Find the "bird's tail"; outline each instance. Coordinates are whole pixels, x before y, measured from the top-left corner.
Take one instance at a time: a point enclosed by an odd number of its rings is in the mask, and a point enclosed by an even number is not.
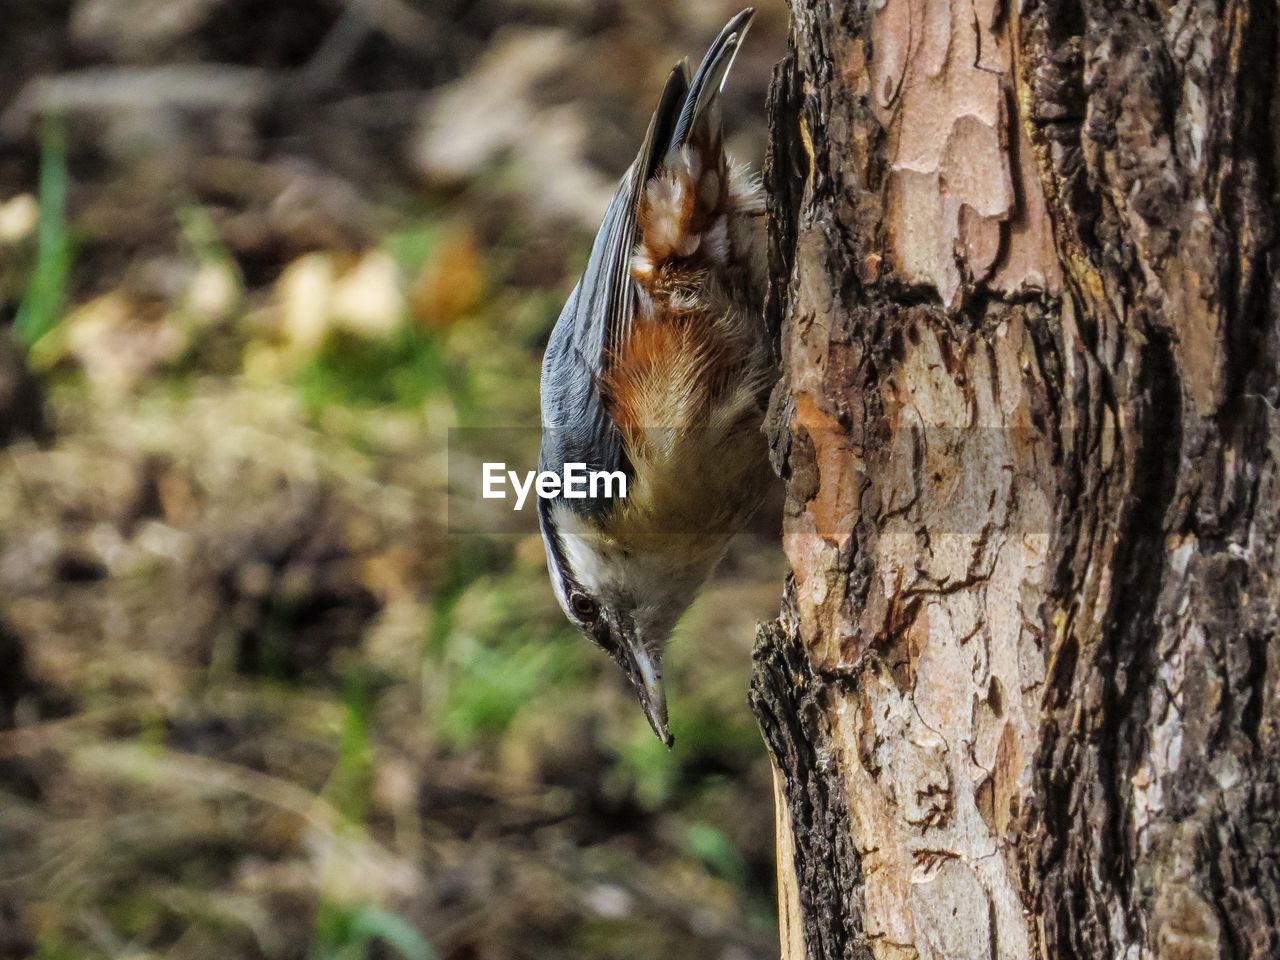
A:
[[[720,135],[719,95],[754,15],[754,8],[745,8],[727,23],[708,50],[688,86],[688,91],[671,140],[670,148],[675,149],[690,141],[718,142]]]
[[[715,39],[691,80],[683,63],[670,76],[635,169],[646,176],[644,180],[633,179],[631,185],[635,192],[635,222],[640,226],[629,276],[643,293],[654,293],[663,287],[667,268],[674,265],[695,270],[725,264],[728,253],[728,223],[726,215],[731,200],[730,175],[723,147],[719,101],[722,88],[755,11],[748,7],[730,20]],[[623,336],[613,342],[626,343]]]

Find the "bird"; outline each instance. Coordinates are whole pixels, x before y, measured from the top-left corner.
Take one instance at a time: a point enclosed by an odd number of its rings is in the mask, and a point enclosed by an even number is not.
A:
[[[730,540],[758,508],[773,478],[762,426],[778,365],[762,312],[767,277],[766,208],[759,180],[725,154],[720,95],[755,11],[748,7],[727,22],[692,75],[684,59],[670,71],[637,156],[620,182],[593,243],[585,268],[552,330],[541,369],[541,443],[538,468],[558,472],[569,462],[627,477],[626,491],[585,497],[539,496],[538,515],[552,587],[567,619],[620,666],[657,738],[672,747],[662,661],[673,629],[725,553]]]

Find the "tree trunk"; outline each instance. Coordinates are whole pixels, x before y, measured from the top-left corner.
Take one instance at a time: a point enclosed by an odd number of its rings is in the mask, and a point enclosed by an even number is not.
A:
[[[1280,290],[1276,225],[1280,116],[1275,0],[1023,0],[1019,9],[988,0],[793,1],[793,53],[776,74],[772,98],[770,319],[779,326],[784,373],[769,424],[776,464],[788,487],[784,538],[793,573],[779,620],[760,633],[752,700],[778,771],[783,958],[1043,958],[1196,960],[1280,957],[1280,474]]]

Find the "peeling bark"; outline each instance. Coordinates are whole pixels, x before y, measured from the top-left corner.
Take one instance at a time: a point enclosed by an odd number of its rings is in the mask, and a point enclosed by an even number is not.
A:
[[[1187,0],[1158,6],[1057,0],[884,0],[878,4],[793,2],[793,55],[778,68],[771,101],[774,136],[767,176],[772,210],[770,320],[779,331],[784,373],[769,420],[775,464],[788,485],[784,539],[793,574],[779,621],[760,635],[752,700],[778,770],[786,957],[967,958],[1251,958],[1280,957],[1280,591],[1275,544],[1280,534],[1280,281],[1275,217],[1280,176],[1280,69],[1277,8],[1260,0]]]

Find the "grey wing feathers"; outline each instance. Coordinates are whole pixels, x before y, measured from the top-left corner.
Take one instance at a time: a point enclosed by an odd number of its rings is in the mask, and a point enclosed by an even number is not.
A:
[[[605,408],[598,381],[610,357],[628,338],[635,310],[634,289],[630,276],[630,260],[636,244],[636,209],[644,186],[664,157],[688,90],[687,69],[680,64],[670,74],[640,152],[614,195],[594,242],[584,273],[557,321],[544,358],[541,384],[543,435],[540,468],[560,470],[565,462],[586,463],[591,470],[627,470],[619,434]],[[592,509],[591,501],[576,501],[586,509]]]
[[[580,332],[592,332],[599,339],[604,331],[604,323],[593,324],[590,331],[581,330],[596,298],[581,282],[571,296],[553,332],[544,357],[541,382],[542,441],[538,469],[561,472],[566,463],[585,463],[590,470],[610,470],[625,469],[621,438],[605,407],[597,376],[598,371],[588,342],[579,336]]]
[[[671,71],[639,152],[614,198],[614,205],[625,195],[615,233],[611,231],[609,238],[609,261],[606,265],[611,288],[608,303],[609,310],[605,345],[610,352],[616,352],[627,341],[634,315],[634,290],[630,278],[630,260],[636,244],[636,214],[645,185],[653,176],[665,156],[678,120],[679,113],[687,99],[689,84],[687,66],[682,62]],[[607,214],[602,233],[612,225]],[[590,262],[583,282],[588,279],[592,266]]]
[[[691,81],[683,61],[671,71],[638,155],[615,193],[596,237],[582,277],[556,323],[544,359],[541,384],[543,435],[539,469],[560,471],[565,463],[584,463],[592,470],[629,470],[618,431],[606,410],[598,378],[629,336],[635,313],[635,288],[630,275],[630,261],[637,242],[637,210],[642,193],[674,146],[678,146],[706,120],[716,118],[711,109],[754,11],[747,9],[733,18],[719,34]],[[606,513],[611,504],[580,500],[566,502],[587,513]]]
[[[585,463],[590,470],[626,470],[620,436],[606,409],[599,380],[622,311],[630,309],[629,262],[633,241],[628,234],[635,213],[630,212],[630,179],[622,182],[608,209],[596,237],[583,276],[571,294],[553,330],[544,356],[540,388],[543,435],[539,469],[560,472],[566,463]]]

